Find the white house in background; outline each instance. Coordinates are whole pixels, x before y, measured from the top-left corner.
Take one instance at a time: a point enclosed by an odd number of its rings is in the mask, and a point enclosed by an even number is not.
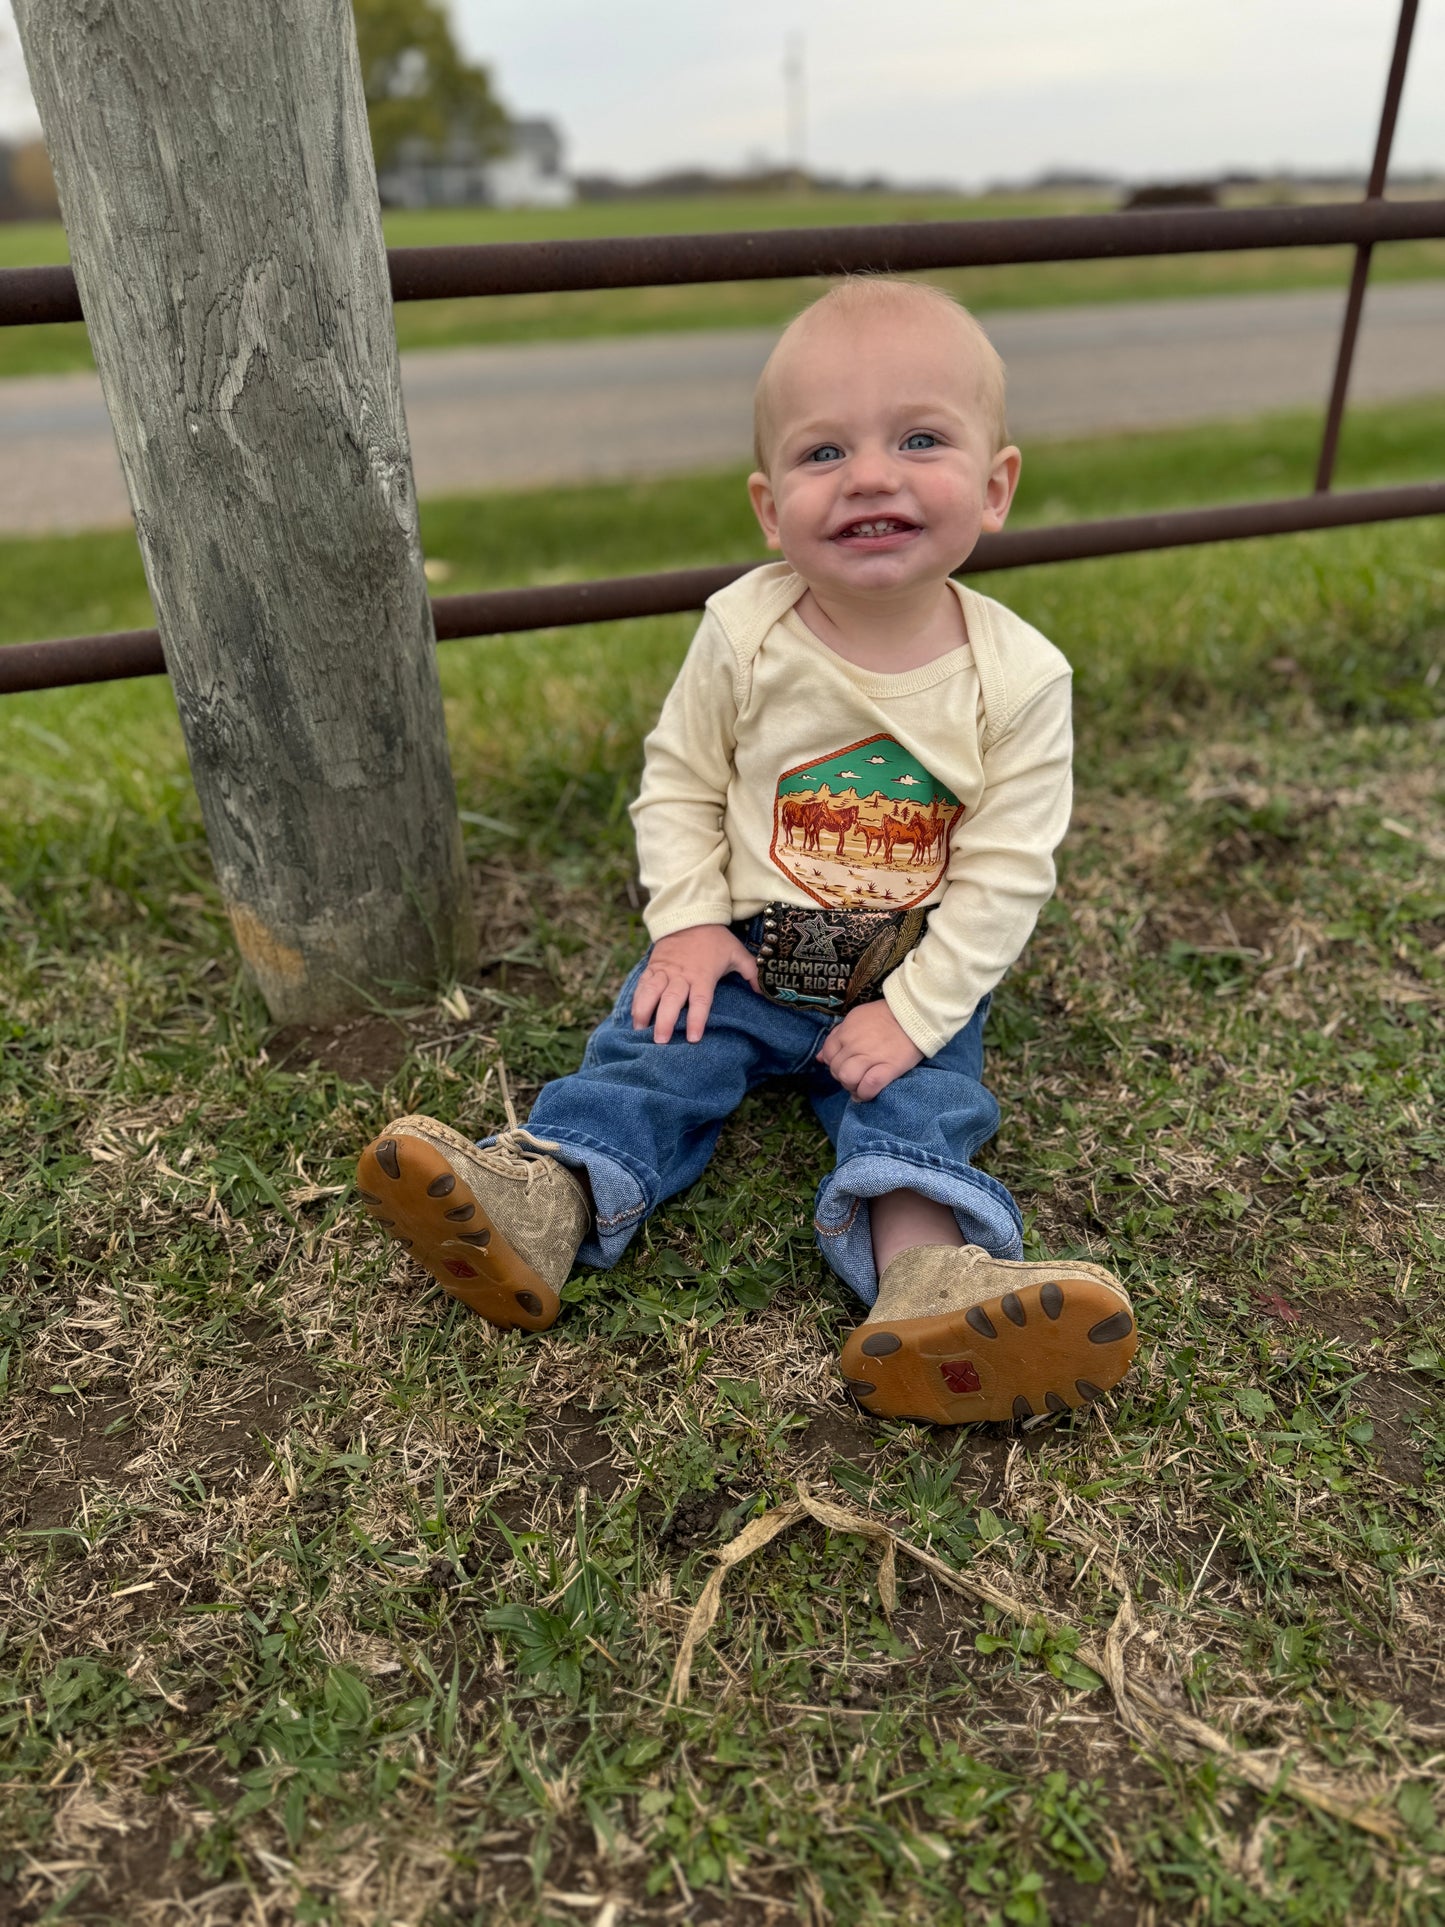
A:
[[[511,146],[509,152],[486,163],[491,203],[499,207],[560,207],[570,205],[576,196],[573,185],[563,169],[563,140],[555,124],[545,119],[530,119],[510,123]]]
[[[563,167],[563,141],[555,124],[540,118],[509,123],[510,149],[503,155],[483,159],[469,135],[457,134],[442,145],[418,138],[401,143],[394,164],[378,172],[378,186],[383,206],[408,208],[477,205],[511,208],[568,206],[576,195]]]

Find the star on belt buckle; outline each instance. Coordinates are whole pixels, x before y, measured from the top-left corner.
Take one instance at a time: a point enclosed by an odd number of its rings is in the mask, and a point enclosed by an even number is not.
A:
[[[756,954],[761,992],[778,1004],[838,1013],[882,996],[882,982],[919,940],[926,923],[926,911],[816,910],[797,905],[770,902],[762,913],[762,930]]]

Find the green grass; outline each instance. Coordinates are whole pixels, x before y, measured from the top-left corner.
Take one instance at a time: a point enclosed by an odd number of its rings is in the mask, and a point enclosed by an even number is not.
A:
[[[844,1405],[832,1360],[855,1313],[813,1250],[806,1208],[826,1151],[792,1092],[757,1097],[731,1123],[707,1178],[662,1212],[612,1275],[578,1274],[552,1335],[504,1339],[443,1301],[351,1223],[344,1191],[356,1145],[403,1107],[494,1125],[499,1062],[522,1094],[573,1062],[639,941],[626,810],[645,731],[691,627],[680,619],[449,646],[441,670],[484,932],[485,965],[445,1007],[378,1013],[337,1038],[277,1038],[238,975],[163,682],[50,693],[0,706],[0,1782],[0,1870],[16,1920],[441,1923],[689,1918],[750,1922],[1428,1924],[1444,1920],[1440,1758],[1445,1344],[1441,1262],[1445,530],[1422,523],[1021,572],[985,585],[1061,641],[1078,666],[1079,800],[1056,899],[994,1005],[990,1068],[1005,1124],[983,1160],[1025,1203],[1031,1248],[1112,1263],[1134,1291],[1145,1344],[1110,1409],[1015,1439],[1001,1428],[953,1436],[867,1420]],[[709,479],[607,490],[427,510],[428,545],[469,581],[627,568],[747,551],[731,482]],[[1035,450],[1033,513],[1093,515],[1289,485],[1313,446],[1305,428]],[[733,1571],[685,1708],[662,1705],[683,1623],[722,1542],[803,1480],[1053,1618],[1019,1626],[934,1585],[904,1558],[892,1624],[880,1610],[875,1546],[804,1523]],[[1125,1583],[1139,1619],[1129,1670],[1282,1769],[1372,1797],[1399,1830],[1391,1846],[1243,1780],[1227,1761],[1131,1740],[1073,1649],[1108,1633]],[[144,618],[101,541],[35,545],[23,634]],[[1356,481],[1425,472],[1440,423],[1405,410],[1356,421]]]
[[[638,234],[1100,211],[1110,203],[1082,196],[979,198],[819,195],[793,198],[768,196],[587,204],[550,212],[502,212],[480,209],[393,213],[384,218],[388,244],[406,246]],[[807,279],[408,303],[397,308],[397,334],[402,350],[527,339],[563,339],[689,328],[775,326],[794,315],[824,284]],[[1345,286],[1354,254],[1347,248],[1308,248],[1111,261],[1046,263],[945,272],[932,277],[981,313],[1006,308]],[[88,368],[91,354],[81,323],[0,330],[0,377]],[[58,263],[69,257],[59,224],[0,225],[0,267]],[[1438,278],[1445,273],[1445,241],[1392,243],[1375,249],[1372,276],[1379,281]]]
[[[385,211],[383,222],[388,245],[415,246],[737,230],[930,219],[966,219],[1002,215],[1028,215],[1106,211],[1114,202],[1101,194],[1015,195],[991,198],[942,195],[842,194],[789,195],[763,193],[582,203],[556,210],[468,208]],[[55,264],[69,259],[64,232],[59,222],[0,223],[0,267]]]
[[[732,560],[765,559],[739,471],[636,483],[429,500],[422,505],[423,543],[441,572],[437,593],[457,593],[521,583],[570,580]],[[1303,411],[1251,421],[1081,441],[1030,444],[1012,526],[1310,492],[1322,426],[1317,412]],[[152,625],[154,619],[132,533],[106,530],[78,536],[0,538],[0,577],[8,590],[0,608],[0,643]],[[1335,481],[1341,490],[1438,480],[1445,437],[1445,399],[1350,411],[1346,420]]]

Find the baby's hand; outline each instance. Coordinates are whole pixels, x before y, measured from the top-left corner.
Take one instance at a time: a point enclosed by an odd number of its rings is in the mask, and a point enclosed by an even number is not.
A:
[[[818,1060],[856,1101],[866,1101],[877,1096],[887,1085],[922,1061],[923,1053],[913,1044],[883,1000],[858,1005],[835,1026],[818,1052]]]
[[[754,956],[725,925],[700,925],[662,937],[653,946],[650,960],[636,987],[631,1009],[633,1029],[645,1028],[655,1018],[654,1043],[668,1043],[684,1006],[687,1010],[686,1040],[694,1044],[702,1040],[716,985],[723,976],[737,972],[757,991],[758,977]]]

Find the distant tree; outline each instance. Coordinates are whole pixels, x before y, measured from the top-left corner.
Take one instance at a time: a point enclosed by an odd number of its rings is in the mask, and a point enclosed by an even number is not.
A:
[[[53,220],[59,218],[59,207],[53,178],[43,142],[36,139],[12,145],[0,139],[0,221]]]
[[[353,0],[365,95],[377,169],[390,165],[404,141],[418,137],[442,146],[454,135],[466,135],[481,155],[505,151],[507,115],[493,94],[489,71],[466,61],[455,41],[444,0]]]
[[[22,218],[41,219],[59,219],[59,204],[53,176],[43,141],[37,138],[23,142],[11,152],[11,178],[22,212]]]

